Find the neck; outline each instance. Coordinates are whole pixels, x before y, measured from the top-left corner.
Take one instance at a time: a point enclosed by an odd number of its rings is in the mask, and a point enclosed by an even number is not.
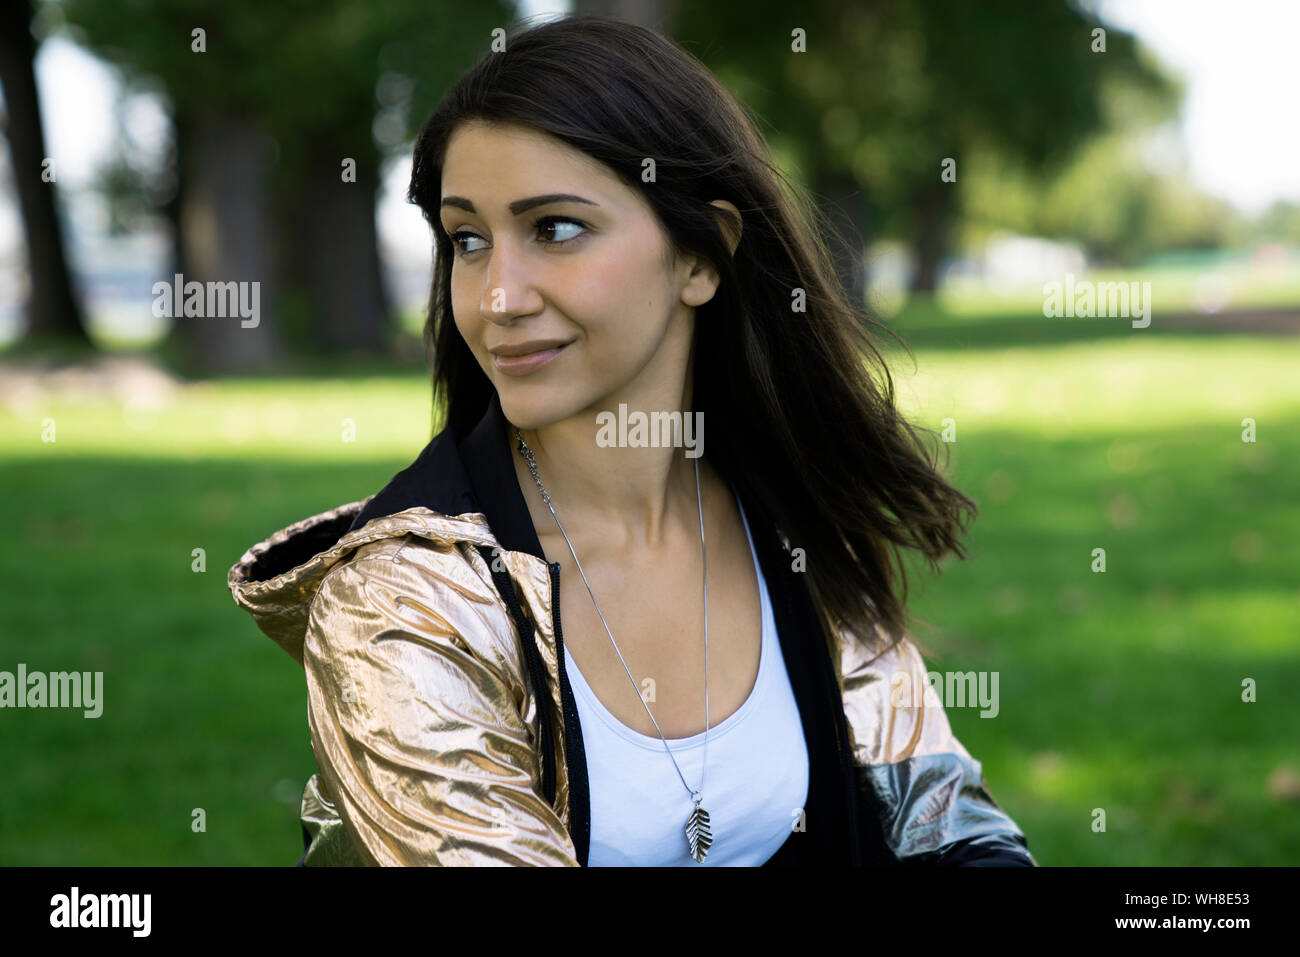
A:
[[[654,442],[657,422],[649,414],[654,411],[681,411],[683,435],[701,441],[687,395],[680,395],[677,402],[641,403],[625,399],[606,400],[571,417],[534,430],[521,430],[522,437],[532,452],[538,476],[564,529],[576,547],[583,540],[589,552],[663,547],[678,542],[683,531],[697,538],[699,523],[696,487],[696,467],[699,463],[701,494],[707,477],[703,458],[686,457],[687,450],[697,455],[701,448],[633,445],[621,442],[619,404],[625,403],[629,437],[635,412],[647,414],[646,442]],[[506,431],[518,480],[540,538],[560,534],[554,518],[545,504],[519,447],[515,427],[508,424]]]

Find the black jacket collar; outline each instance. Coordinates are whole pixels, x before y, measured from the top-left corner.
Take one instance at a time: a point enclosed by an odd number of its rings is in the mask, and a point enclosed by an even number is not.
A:
[[[399,472],[359,513],[349,530],[360,528],[372,519],[421,505],[451,517],[467,512],[482,512],[503,550],[524,552],[546,560],[514,470],[509,443],[508,426],[495,391],[481,419],[466,435],[447,428],[434,437],[411,465]]]

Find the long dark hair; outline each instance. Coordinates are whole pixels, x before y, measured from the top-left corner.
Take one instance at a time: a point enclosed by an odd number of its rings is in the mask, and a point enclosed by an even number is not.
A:
[[[504,52],[489,52],[451,87],[417,135],[408,199],[421,208],[433,229],[435,256],[425,340],[433,355],[435,424],[466,431],[482,416],[494,390],[453,322],[450,289],[452,248],[440,225],[441,182],[446,144],[456,124],[471,118],[520,124],[548,133],[605,164],[651,205],[675,255],[689,250],[715,264],[722,279],[717,293],[696,311],[693,396],[708,423],[710,460],[728,480],[757,499],[804,557],[811,591],[830,627],[845,630],[874,654],[890,649],[908,630],[906,548],[918,549],[937,572],[939,559],[951,551],[966,558],[958,535],[978,506],[946,481],[924,450],[916,430],[895,410],[893,381],[869,331],[872,326],[890,332],[846,293],[822,239],[828,223],[807,194],[777,168],[754,119],[698,60],[663,36],[642,26],[580,14],[534,26],[507,38]],[[740,209],[744,231],[732,257],[714,201],[726,199]],[[656,161],[656,182],[644,183],[640,174],[647,156]]]

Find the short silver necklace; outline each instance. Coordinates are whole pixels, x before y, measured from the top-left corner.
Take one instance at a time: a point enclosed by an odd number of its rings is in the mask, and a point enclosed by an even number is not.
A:
[[[590,595],[607,633],[637,693],[661,738],[678,774],[691,797],[695,806],[688,818],[685,830],[690,855],[696,862],[703,863],[712,842],[709,813],[701,804],[707,760],[708,724],[708,634],[707,599],[707,565],[698,456],[695,462],[695,472],[697,491],[697,507],[699,512],[702,560],[704,564],[704,620],[706,724],[704,734],[704,753],[700,789],[692,790],[687,783],[633,676],[628,668],[600,609],[565,530],[538,475],[533,452],[526,444],[519,429],[515,428],[521,454],[525,457],[530,472],[539,489],[543,501],[551,512],[573,556],[575,564]]]

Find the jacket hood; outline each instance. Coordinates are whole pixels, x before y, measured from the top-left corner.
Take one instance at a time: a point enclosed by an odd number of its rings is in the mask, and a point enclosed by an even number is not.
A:
[[[515,478],[509,448],[505,419],[495,393],[480,422],[465,435],[448,427],[432,439],[413,463],[395,475],[383,489],[374,495],[301,519],[251,546],[228,572],[228,586],[237,605],[249,611],[258,627],[301,665],[311,604],[325,576],[364,545],[381,539],[414,535],[439,543],[463,542],[525,552],[546,560]]]

